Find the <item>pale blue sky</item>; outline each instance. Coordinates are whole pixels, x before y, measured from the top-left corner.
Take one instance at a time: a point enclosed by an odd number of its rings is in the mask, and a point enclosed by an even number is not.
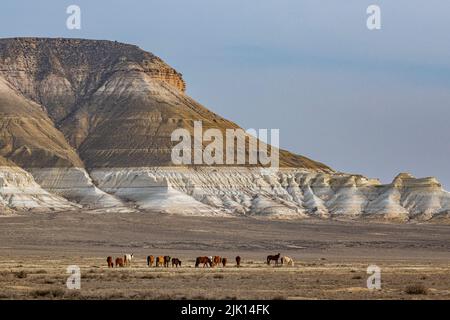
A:
[[[282,147],[323,162],[340,171],[360,173],[389,183],[398,172],[407,171],[417,176],[436,176],[450,188],[449,158],[450,154],[450,21],[450,2],[439,0],[321,0],[223,0],[77,1],[48,0],[34,1],[2,1],[0,13],[0,37],[31,36],[54,37],[71,37],[115,40],[135,44],[158,55],[184,75],[189,94],[207,107],[246,128],[279,128]],[[369,4],[378,4],[382,11],[382,31],[369,31],[366,27],[366,9]],[[66,30],[66,7],[71,4],[80,5],[82,12],[82,30]]]

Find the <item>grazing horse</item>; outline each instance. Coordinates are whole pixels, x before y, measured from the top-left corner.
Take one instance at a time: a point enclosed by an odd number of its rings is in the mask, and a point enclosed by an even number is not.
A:
[[[129,254],[125,254],[124,257],[124,265],[127,266],[131,266],[131,262],[133,257],[133,253]]]
[[[181,268],[181,260],[180,260],[177,258],[172,258],[172,267],[174,267],[174,266],[178,268],[179,265]]]
[[[221,257],[219,256],[214,256],[213,261],[213,265],[211,266],[217,266],[219,265],[221,261]]]
[[[209,267],[210,267],[212,266],[212,262],[210,258],[205,256],[203,257],[197,257],[196,260],[195,267],[199,267],[200,264],[203,264],[203,267],[207,266],[209,263]]]
[[[221,262],[222,262],[223,267],[226,267],[227,259],[228,258],[222,258]]]
[[[116,258],[115,264],[116,262],[116,267],[124,267],[124,263],[123,258]]]
[[[275,261],[275,265],[278,265],[278,261],[280,258],[280,253],[276,254],[278,255],[271,255],[267,256],[267,264],[270,265],[270,263],[273,259]]]
[[[236,266],[239,267],[240,267],[241,259],[241,258],[242,257],[238,256],[235,258],[236,262]]]
[[[164,256],[164,267],[169,267],[170,261],[171,261],[171,257],[169,256]]]
[[[113,258],[110,256],[108,256],[106,262],[107,260],[108,268],[113,268],[114,266]]]
[[[147,257],[147,263],[148,267],[152,267],[154,262],[154,257],[155,256],[151,255]]]
[[[294,266],[294,262],[293,259],[287,256],[285,256],[281,258],[281,263],[282,265],[285,264],[289,266]]]
[[[158,256],[156,259],[156,267],[158,267],[164,265],[164,256]]]

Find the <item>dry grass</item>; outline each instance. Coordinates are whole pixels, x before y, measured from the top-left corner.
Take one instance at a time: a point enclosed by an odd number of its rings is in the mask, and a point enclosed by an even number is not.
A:
[[[2,289],[1,299],[178,299],[281,299],[394,299],[417,296],[433,299],[450,299],[448,288],[450,276],[450,266],[444,264],[435,266],[407,263],[403,264],[395,263],[380,265],[383,273],[382,290],[370,291],[366,288],[366,275],[356,274],[351,270],[362,270],[368,265],[355,263],[334,263],[330,261],[317,263],[314,267],[310,261],[291,267],[269,267],[262,261],[253,260],[250,264],[243,264],[241,268],[232,267],[222,268],[195,268],[189,264],[181,268],[146,268],[144,259],[138,260],[133,267],[108,269],[101,258],[84,258],[76,260],[81,269],[81,290],[67,290],[65,284],[67,278],[66,269],[67,265],[73,264],[73,260],[33,259],[23,262],[23,266],[16,270],[14,262],[0,261],[0,285]],[[404,283],[415,283],[420,280],[423,284],[411,286],[405,289]],[[99,268],[92,268],[96,263]],[[426,290],[427,286],[433,290]]]
[[[0,299],[418,299],[450,299],[450,254],[447,249],[450,238],[449,229],[441,226],[421,225],[403,225],[326,222],[262,221],[251,219],[233,219],[182,217],[147,214],[92,214],[80,211],[74,214],[25,215],[3,219],[0,224],[0,243],[8,245],[0,248]],[[183,268],[147,268],[146,258],[149,254],[175,256],[183,261]],[[228,258],[229,264],[226,268],[194,268],[194,258],[200,255],[219,255]],[[371,290],[366,289],[367,266],[374,263],[382,269],[382,290]],[[264,261],[266,255],[280,252],[292,257],[296,262],[294,267],[268,267]],[[128,252],[136,254],[132,267],[107,269],[106,256],[119,257]],[[66,270],[69,265],[78,265],[81,269],[81,290],[67,290],[66,285],[67,275]],[[405,286],[420,282],[427,290],[427,294],[406,294]],[[238,255],[242,257],[242,267],[234,267],[234,258]],[[407,290],[411,292],[425,292],[418,290]]]
[[[428,293],[428,289],[422,284],[414,284],[406,287],[405,292],[406,293],[410,295],[427,295]]]
[[[20,279],[28,278],[27,277],[27,273],[24,271],[18,271],[20,272],[15,272],[15,276]]]
[[[57,298],[61,298],[64,296],[65,292],[64,290],[57,288],[59,289],[41,289],[35,290],[31,292],[31,297],[39,299],[40,298],[50,298],[54,299]]]

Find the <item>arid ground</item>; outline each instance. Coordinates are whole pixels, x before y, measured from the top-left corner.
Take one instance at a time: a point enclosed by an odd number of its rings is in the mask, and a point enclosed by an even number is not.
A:
[[[388,224],[376,222],[315,220],[285,221],[248,218],[219,218],[171,216],[156,213],[109,214],[92,212],[34,214],[30,213],[13,216],[0,216],[0,299],[227,299],[450,299],[450,226],[427,224]],[[167,255],[180,258],[183,263],[183,268],[146,268],[146,255]],[[194,268],[194,258],[201,255],[220,255],[228,258],[229,264],[226,268]],[[81,269],[81,290],[66,290],[66,267],[77,264]],[[295,258],[295,267],[269,267],[264,262],[267,255],[279,253]],[[135,253],[132,267],[107,269],[106,256],[119,257],[126,253]],[[381,290],[367,290],[367,266],[374,264],[381,268]],[[236,269],[234,259],[236,255],[242,256],[242,267]]]

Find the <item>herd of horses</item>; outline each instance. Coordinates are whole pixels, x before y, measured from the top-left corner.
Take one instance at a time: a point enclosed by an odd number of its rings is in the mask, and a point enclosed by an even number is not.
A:
[[[155,256],[151,255],[146,258],[148,268],[149,267],[165,267],[167,268],[171,266],[177,268],[182,266],[182,262],[179,258],[168,256]],[[196,268],[201,266],[210,268],[219,266],[226,267],[228,261],[227,258],[218,256],[200,256],[195,259],[195,266]],[[112,257],[108,255],[107,260],[108,268],[121,267],[130,267],[134,256],[132,252],[131,254],[126,254],[122,257],[117,257],[114,262]],[[293,266],[294,262],[292,258],[285,256],[281,257],[280,252],[276,255],[268,255],[266,261],[269,266],[273,260],[275,262],[275,266],[279,266],[279,261],[281,261],[281,265]],[[236,255],[235,259],[237,268],[241,266],[241,257]]]

